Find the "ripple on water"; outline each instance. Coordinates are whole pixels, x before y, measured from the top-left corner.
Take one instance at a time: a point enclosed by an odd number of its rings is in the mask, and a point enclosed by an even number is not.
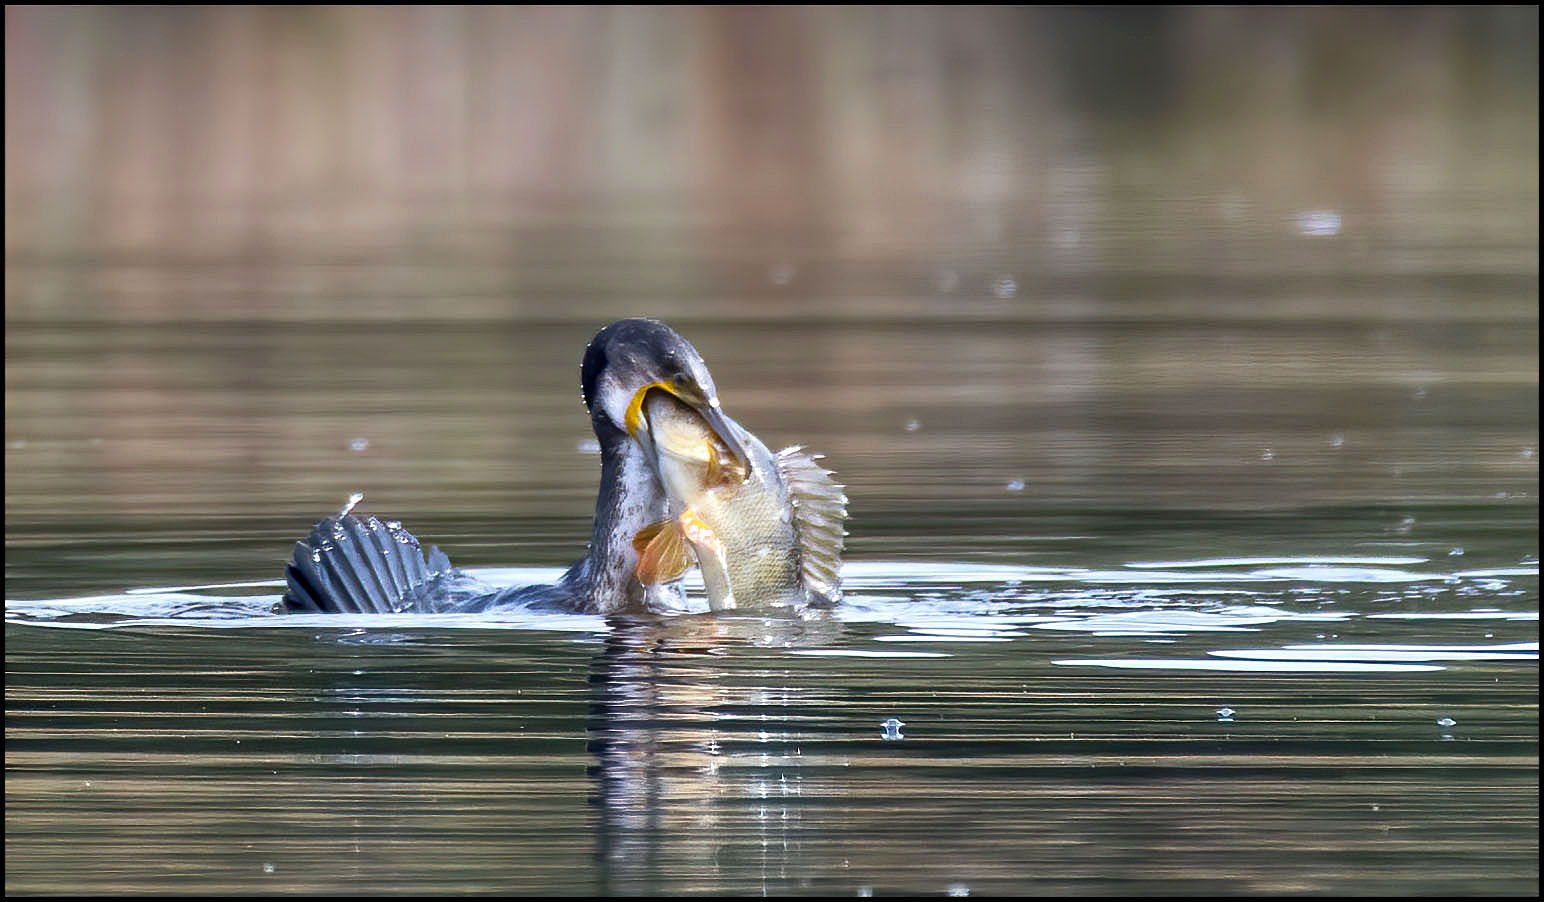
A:
[[[831,617],[848,628],[838,646],[797,650],[804,655],[899,658],[948,656],[947,646],[1024,644],[1062,634],[1080,634],[1094,640],[1256,633],[1291,623],[1397,619],[1537,621],[1537,611],[1474,606],[1475,597],[1513,604],[1511,577],[1537,576],[1528,568],[1420,572],[1403,569],[1430,560],[1408,556],[1244,557],[1134,562],[1119,570],[939,562],[854,561],[845,567],[846,600]],[[9,623],[84,629],[143,627],[423,630],[502,629],[604,634],[609,628],[604,617],[512,609],[472,614],[275,615],[278,593],[282,580],[136,589],[121,594],[5,603]],[[1198,658],[1061,658],[1057,665],[1229,670],[1377,670],[1384,667],[1434,669],[1432,662],[1537,659],[1537,646],[1282,645],[1276,647],[1215,649]],[[1357,588],[1404,582],[1429,582],[1465,590],[1465,610],[1358,610],[1357,600],[1387,605],[1381,596]],[[469,573],[492,586],[507,586],[552,581],[562,568],[480,568]],[[707,613],[699,575],[688,575],[686,615]],[[865,631],[866,624],[888,625],[900,631]],[[936,647],[902,650],[899,643]]]

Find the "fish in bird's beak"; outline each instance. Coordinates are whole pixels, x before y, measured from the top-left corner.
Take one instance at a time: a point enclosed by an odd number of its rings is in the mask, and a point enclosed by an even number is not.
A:
[[[694,385],[677,380],[672,382],[655,382],[640,388],[634,395],[626,413],[626,427],[629,434],[652,455],[657,453],[647,419],[645,402],[650,392],[661,391],[672,396],[701,417],[732,460],[724,470],[738,472],[742,479],[752,472],[751,456],[741,435],[742,429],[723,413],[717,397],[707,395]]]
[[[840,597],[839,572],[846,499],[841,486],[801,448],[790,448],[773,455],[760,440],[725,416],[726,426],[712,429],[709,418],[673,393],[650,390],[643,402],[638,430],[641,444],[650,452],[669,503],[668,517],[645,526],[632,539],[639,556],[634,575],[644,586],[676,581],[695,563],[701,570],[711,609],[718,611],[745,608],[764,610],[808,603],[831,603]],[[727,434],[741,440],[753,463],[753,469],[743,468],[720,437]]]

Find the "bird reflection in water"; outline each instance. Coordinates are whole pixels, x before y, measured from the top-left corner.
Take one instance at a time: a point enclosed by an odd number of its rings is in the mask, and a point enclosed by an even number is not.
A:
[[[775,888],[797,877],[782,873],[806,839],[800,801],[811,789],[803,769],[819,755],[806,756],[803,743],[818,740],[813,731],[829,700],[823,689],[788,685],[791,671],[780,666],[776,651],[759,654],[747,646],[774,648],[821,645],[837,640],[842,623],[825,615],[807,619],[695,616],[662,619],[620,615],[607,619],[611,629],[591,668],[590,773],[597,814],[597,855],[604,892],[644,893],[665,885],[682,889],[700,875],[703,889],[726,886],[722,881],[759,873],[761,888]]]

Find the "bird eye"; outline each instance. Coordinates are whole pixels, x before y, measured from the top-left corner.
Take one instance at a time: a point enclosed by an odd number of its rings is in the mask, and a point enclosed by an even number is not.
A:
[[[689,386],[690,382],[690,378],[683,372],[677,372],[672,378],[673,385],[677,388],[685,388]]]

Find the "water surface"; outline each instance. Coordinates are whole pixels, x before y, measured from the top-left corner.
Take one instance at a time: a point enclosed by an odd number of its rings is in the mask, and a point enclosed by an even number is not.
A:
[[[210,891],[484,891],[605,893],[762,892],[1201,892],[1526,893],[1537,878],[1537,565],[1472,571],[1383,546],[1351,559],[1158,561],[1104,571],[1024,566],[861,562],[849,566],[847,603],[833,616],[794,621],[688,613],[664,620],[509,612],[495,616],[275,616],[273,588],[206,588],[8,605],[8,863],[14,888],[130,891],[169,886]],[[552,577],[553,570],[518,568],[479,573],[501,583]],[[89,877],[65,872],[84,855],[100,865]]]

